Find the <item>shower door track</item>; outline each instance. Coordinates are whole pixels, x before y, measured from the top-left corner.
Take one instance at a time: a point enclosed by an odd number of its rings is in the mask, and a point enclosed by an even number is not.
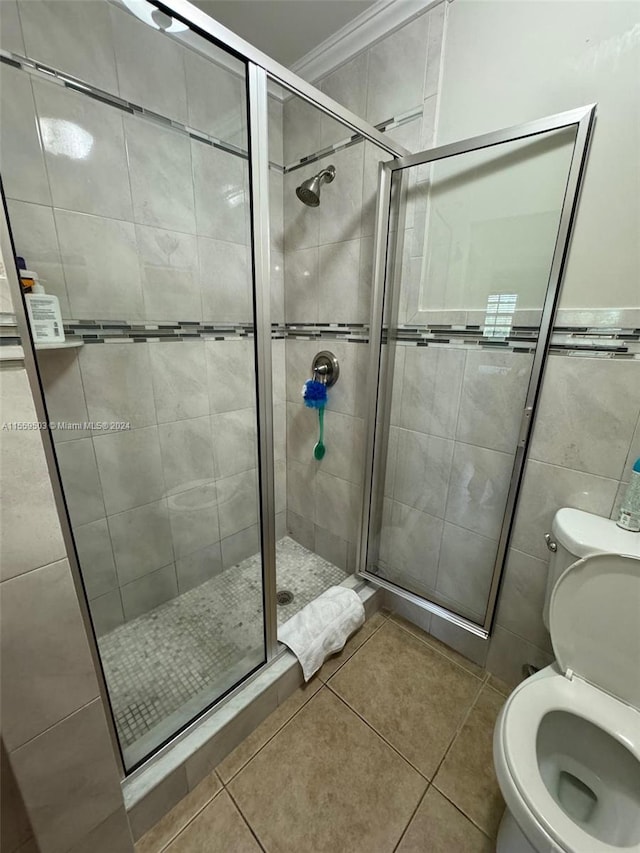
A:
[[[489,637],[495,613],[498,593],[508,547],[547,355],[551,339],[554,318],[566,265],[597,106],[593,104],[526,123],[487,133],[380,164],[375,233],[375,253],[368,379],[370,391],[367,414],[367,431],[361,526],[357,560],[358,574],[377,585],[483,639]],[[530,377],[519,432],[484,620],[479,624],[379,576],[370,570],[368,557],[373,523],[372,504],[380,499],[385,467],[377,456],[376,438],[388,428],[389,395],[382,386],[381,373],[382,366],[381,349],[385,316],[395,316],[387,311],[388,301],[398,297],[395,282],[389,281],[394,259],[389,250],[392,234],[390,227],[392,205],[400,219],[396,224],[398,236],[404,232],[402,217],[404,213],[400,192],[392,194],[392,179],[395,172],[508,142],[520,140],[572,126],[576,128],[573,152],[567,180]]]

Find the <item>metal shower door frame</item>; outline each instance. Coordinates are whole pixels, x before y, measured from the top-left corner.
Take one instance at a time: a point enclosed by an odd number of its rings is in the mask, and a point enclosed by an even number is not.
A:
[[[367,413],[367,430],[361,524],[357,563],[358,575],[418,606],[484,639],[489,637],[493,621],[535,414],[539,397],[544,367],[551,339],[554,318],[567,260],[595,117],[596,103],[530,122],[487,133],[380,164],[375,236],[375,253],[368,375],[369,399]],[[382,336],[389,300],[397,296],[397,289],[390,282],[394,272],[394,262],[403,229],[400,224],[395,232],[390,230],[392,204],[397,206],[402,217],[403,207],[400,197],[392,199],[395,173],[462,154],[528,138],[575,126],[576,133],[538,335],[523,412],[484,621],[481,625],[376,575],[368,569],[368,558],[376,501],[380,500],[384,479],[388,424],[389,386],[394,373],[382,378]],[[377,444],[380,438],[382,447],[380,458]]]

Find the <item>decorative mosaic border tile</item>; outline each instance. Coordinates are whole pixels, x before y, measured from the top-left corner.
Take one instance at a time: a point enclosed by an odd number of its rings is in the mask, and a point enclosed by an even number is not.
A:
[[[198,339],[222,341],[226,340],[253,339],[256,327],[250,323],[231,323],[223,324],[193,321],[150,323],[125,321],[70,320],[65,323],[65,333],[69,339],[81,339],[85,344],[104,343],[170,342]],[[390,338],[398,344],[406,346],[445,346],[470,347],[527,353],[533,353],[538,339],[538,328],[531,326],[513,326],[505,336],[495,335],[495,329],[478,325],[414,324],[396,328]],[[601,357],[640,358],[640,329],[608,329],[564,326],[554,328],[550,351],[559,355],[596,355]],[[367,324],[273,323],[271,339],[304,340],[338,340],[356,343],[369,343],[369,328]],[[16,345],[13,335],[0,338],[0,344]],[[382,339],[385,344],[390,340],[388,330],[384,329]],[[486,330],[492,330],[494,334],[488,335]]]
[[[122,111],[156,123],[185,135],[192,139],[248,161],[248,150],[229,142],[128,101],[59,70],[26,57],[3,50],[0,54],[0,61],[6,64],[32,75],[67,88]],[[283,167],[275,163],[270,163],[270,167],[282,173]]]
[[[284,175],[290,173],[322,159],[329,155],[345,149],[364,141],[364,137],[357,132],[346,138],[299,159],[288,165],[283,166]],[[389,131],[422,117],[423,109],[421,105],[398,116],[387,119],[375,125],[376,129],[382,132]]]

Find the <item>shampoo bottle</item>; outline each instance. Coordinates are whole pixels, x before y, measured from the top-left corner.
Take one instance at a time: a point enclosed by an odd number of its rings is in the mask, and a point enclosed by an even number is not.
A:
[[[631,531],[636,532],[640,531],[640,457],[633,465],[630,482],[627,488],[625,497],[621,506],[617,523],[619,527]]]
[[[31,291],[25,295],[27,310],[35,343],[46,343],[51,344],[64,343],[65,337],[58,298],[54,295],[46,294],[43,286],[39,281],[37,274],[31,271],[21,270],[21,279],[32,280]]]

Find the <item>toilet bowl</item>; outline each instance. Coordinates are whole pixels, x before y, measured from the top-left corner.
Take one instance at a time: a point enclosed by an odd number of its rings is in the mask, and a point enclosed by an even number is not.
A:
[[[494,762],[498,781],[507,806],[497,838],[497,853],[540,853],[545,850],[566,853],[640,853],[640,535],[612,529],[613,523],[572,509],[558,512],[552,530],[556,545],[550,571],[545,617],[556,656],[555,663],[526,680],[509,696],[498,718],[494,733]],[[626,548],[630,553],[607,552],[611,545]]]

